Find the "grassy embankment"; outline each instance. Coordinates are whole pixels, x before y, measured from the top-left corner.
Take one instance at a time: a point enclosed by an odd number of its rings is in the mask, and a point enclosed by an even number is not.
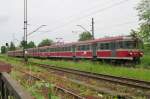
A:
[[[146,53],[148,54],[144,55],[145,56],[141,58],[141,64],[137,65],[136,66],[136,67],[141,68],[150,69],[150,54]]]
[[[137,65],[137,68],[129,67],[131,68],[127,67],[112,66],[108,64],[104,64],[97,62],[94,63],[89,61],[84,61],[86,60],[77,62],[69,61],[59,60],[59,61],[54,60],[50,60],[46,59],[45,60],[35,59],[29,59],[29,61],[35,62],[37,63],[48,64],[56,66],[60,66],[64,68],[69,68],[81,70],[86,71],[97,73],[104,74],[112,75],[117,76],[119,76],[133,78],[137,79],[142,80],[150,81],[150,69],[147,69],[147,67],[150,67],[150,55],[145,55],[142,59],[142,63],[139,65]],[[15,59],[17,58],[13,58],[11,59]],[[6,59],[6,56],[5,57]]]
[[[142,64],[137,66],[137,68],[129,67],[131,68],[127,67],[112,66],[108,64],[97,63],[93,63],[89,61],[81,61],[77,62],[60,60],[58,61],[54,60],[50,60],[46,59],[47,60],[33,59],[28,60],[34,62],[38,63],[47,64],[48,64],[56,66],[60,66],[64,68],[69,68],[81,70],[86,71],[97,73],[112,75],[126,77],[133,78],[137,79],[142,80],[150,81],[150,69],[147,69],[147,67],[150,67],[150,57],[149,55],[145,55],[147,56],[144,56],[142,60]]]

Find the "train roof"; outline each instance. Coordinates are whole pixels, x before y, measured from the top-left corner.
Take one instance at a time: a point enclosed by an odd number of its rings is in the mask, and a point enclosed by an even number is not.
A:
[[[69,43],[57,45],[58,44],[54,45],[41,47],[31,48],[27,50],[35,49],[39,48],[40,49],[49,48],[62,47],[66,47],[74,45],[82,45],[87,44],[85,45],[94,43],[99,42],[109,42],[113,41],[126,40],[132,40],[132,37],[130,36],[116,36],[114,37],[109,37],[101,38],[93,40],[89,40],[76,42]],[[19,51],[23,51],[21,50],[16,50]]]
[[[40,49],[45,48],[52,48],[60,46],[58,47],[64,47],[68,46],[77,45],[90,44],[98,42],[110,42],[116,40],[114,41],[123,40],[132,40],[132,37],[130,36],[118,36],[116,37],[109,37],[101,38],[93,40],[89,40],[76,42],[69,43],[57,45],[53,45],[49,46],[39,47]]]

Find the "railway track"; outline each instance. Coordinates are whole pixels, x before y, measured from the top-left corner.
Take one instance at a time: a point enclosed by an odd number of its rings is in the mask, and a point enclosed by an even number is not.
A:
[[[73,99],[87,99],[85,97],[81,96],[80,95],[69,90],[60,86],[55,85],[54,87],[59,90],[63,91],[63,92],[68,94],[74,97]],[[25,72],[21,70],[18,70],[21,72],[31,77],[36,80],[41,81],[45,81],[45,80],[39,77],[35,76],[30,73]],[[46,82],[48,82],[47,80]]]
[[[114,76],[102,74],[100,74],[89,72],[82,71],[73,69],[58,67],[49,65],[36,63],[32,62],[29,63],[36,65],[37,65],[44,68],[51,69],[56,71],[60,71],[63,72],[77,75],[86,77],[94,79],[107,81],[112,83],[116,83],[122,85],[131,86],[129,87],[139,88],[147,90],[150,90],[150,82],[146,81],[138,80],[129,78],[121,77]]]

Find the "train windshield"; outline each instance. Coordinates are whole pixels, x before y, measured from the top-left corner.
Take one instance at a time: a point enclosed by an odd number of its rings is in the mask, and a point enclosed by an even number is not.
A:
[[[124,41],[124,47],[128,49],[133,49],[137,48],[137,43],[134,41]]]
[[[124,41],[124,48],[133,49],[143,49],[144,48],[143,41],[139,39],[140,40],[128,41]]]

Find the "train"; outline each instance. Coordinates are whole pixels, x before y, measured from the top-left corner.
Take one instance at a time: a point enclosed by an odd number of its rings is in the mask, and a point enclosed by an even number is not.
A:
[[[99,60],[106,61],[125,62],[130,62],[139,63],[140,61],[140,59],[144,54],[142,50],[140,48],[141,43],[140,40],[131,36],[117,36],[113,37],[106,37],[98,39],[82,41],[70,43],[62,44],[57,44],[49,46],[40,47],[25,49],[28,57],[41,58],[60,58],[75,59],[73,60],[80,59],[84,59]],[[14,51],[8,51],[8,56],[21,57],[25,56],[23,50],[16,50]]]

